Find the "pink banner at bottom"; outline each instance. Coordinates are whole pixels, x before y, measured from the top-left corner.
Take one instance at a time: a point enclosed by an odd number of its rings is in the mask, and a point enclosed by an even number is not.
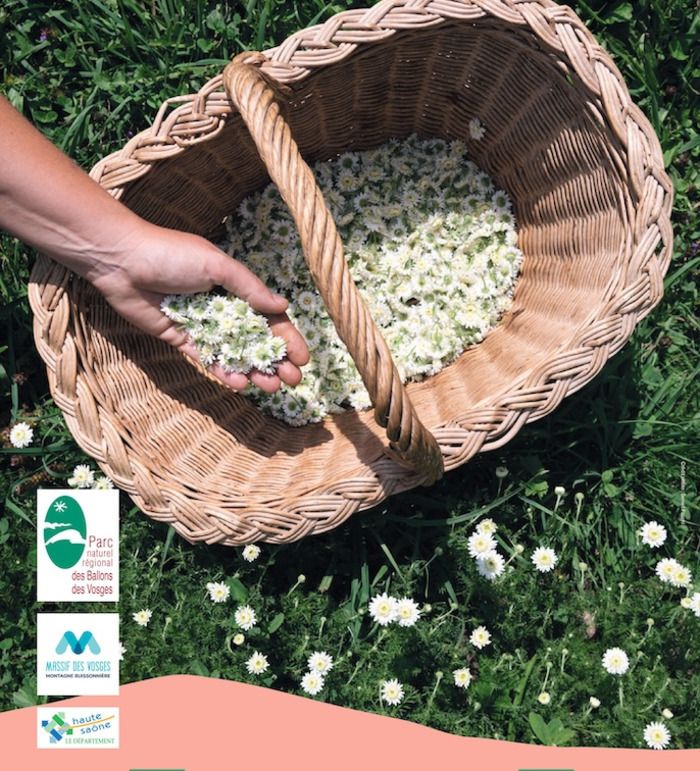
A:
[[[365,713],[242,683],[183,675],[159,678],[123,686],[119,696],[71,698],[39,708],[27,708],[0,714],[0,768],[10,771],[50,769],[54,771],[115,771],[150,770],[214,771],[243,768],[342,771],[346,769],[428,769],[438,764],[441,769],[487,769],[491,771],[547,770],[600,771],[625,768],[634,771],[700,771],[700,750],[657,751],[636,749],[558,748],[456,736],[399,719]],[[120,736],[118,748],[109,744],[116,727]],[[104,742],[98,749],[88,745],[91,741]]]

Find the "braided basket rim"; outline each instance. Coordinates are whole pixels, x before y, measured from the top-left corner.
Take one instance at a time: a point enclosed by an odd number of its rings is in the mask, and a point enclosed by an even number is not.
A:
[[[571,9],[547,0],[383,0],[371,8],[342,11],[324,22],[295,32],[281,44],[267,51],[263,71],[280,83],[297,84],[317,70],[345,59],[361,46],[379,43],[399,31],[418,30],[452,21],[474,21],[490,17],[531,30],[545,47],[567,62],[598,105],[622,147],[628,185],[637,199],[633,217],[631,257],[625,271],[615,271],[604,293],[605,301],[539,369],[525,373],[472,407],[461,420],[430,427],[442,450],[446,470],[457,467],[478,453],[505,445],[525,424],[551,413],[563,399],[589,383],[609,358],[622,349],[635,327],[660,301],[672,251],[671,215],[673,187],[664,167],[660,144],[649,121],[634,103],[614,62]],[[390,483],[379,480],[377,464],[352,481],[358,483],[351,498],[335,485],[314,491],[315,500],[323,499],[329,516],[321,518],[316,504],[313,518],[305,517],[303,495],[278,506],[285,528],[274,531],[248,516],[235,531],[209,511],[210,528],[196,528],[175,513],[185,492],[172,493],[167,509],[150,507],[138,472],[120,473],[128,464],[128,450],[120,445],[119,434],[105,409],[86,418],[79,403],[90,382],[77,372],[76,349],[69,323],[71,310],[64,295],[70,272],[40,256],[30,278],[29,297],[34,316],[34,334],[37,348],[46,365],[51,393],[77,442],[147,515],[170,524],[187,540],[238,545],[260,541],[283,543],[335,527],[356,511],[374,506],[390,495],[419,484],[420,476],[408,471],[392,472]],[[179,154],[221,132],[232,109],[219,73],[196,93],[169,99],[162,104],[151,126],[130,139],[122,148],[97,162],[89,174],[116,199],[120,198],[128,184],[147,174],[156,161]],[[52,286],[46,290],[47,275],[52,277]],[[494,414],[502,418],[493,428]],[[531,406],[536,393],[539,404]]]

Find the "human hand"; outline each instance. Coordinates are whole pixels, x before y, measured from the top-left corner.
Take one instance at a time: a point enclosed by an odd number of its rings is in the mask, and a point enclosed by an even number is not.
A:
[[[306,344],[285,313],[288,301],[273,294],[246,268],[201,237],[156,226],[142,219],[110,195],[37,131],[0,94],[0,226],[90,281],[105,297],[112,307],[134,325],[199,360],[196,349],[182,332],[159,310],[163,295],[207,291],[218,285],[246,301],[256,310],[268,316],[272,332],[287,341],[287,358],[279,364],[276,375],[227,373],[220,367],[210,368],[211,373],[233,389],[244,389],[249,380],[267,392],[277,391],[282,381],[295,386],[301,379],[300,367],[308,362],[309,354]]]
[[[287,358],[279,364],[276,375],[268,375],[253,369],[248,375],[227,372],[218,364],[208,370],[226,385],[237,390],[245,388],[249,380],[267,392],[275,392],[283,382],[293,386],[300,382],[302,375],[299,368],[309,361],[309,353],[306,344],[285,313],[288,303],[283,297],[274,294],[244,265],[228,256],[207,240],[191,234],[163,228],[142,221],[130,232],[126,232],[113,253],[95,260],[83,274],[101,292],[112,307],[133,325],[175,347],[195,360],[200,360],[195,346],[188,341],[188,336],[163,314],[160,308],[163,297],[168,294],[185,294],[210,290],[215,286],[220,286],[249,303],[253,309],[267,316],[273,333],[287,341]]]

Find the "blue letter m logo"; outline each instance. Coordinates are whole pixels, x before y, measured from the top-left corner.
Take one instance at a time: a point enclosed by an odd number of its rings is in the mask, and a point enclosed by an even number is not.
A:
[[[66,631],[59,642],[56,648],[56,653],[63,654],[69,646],[74,654],[79,655],[85,651],[86,647],[94,654],[100,653],[100,647],[93,635],[90,631],[85,631],[78,640],[72,631]]]

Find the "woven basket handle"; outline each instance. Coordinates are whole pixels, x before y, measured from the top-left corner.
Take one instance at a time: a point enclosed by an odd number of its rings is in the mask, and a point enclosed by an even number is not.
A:
[[[299,232],[304,255],[311,274],[339,335],[355,363],[371,399],[376,422],[385,428],[392,449],[405,464],[424,475],[426,484],[439,479],[444,469],[440,448],[435,438],[420,421],[401,380],[385,340],[375,323],[350,274],[334,222],[311,170],[302,158],[286,121],[281,114],[275,93],[279,87],[259,69],[266,60],[264,54],[246,52],[235,57],[223,72],[223,83],[227,93],[244,120],[270,176],[291,212]]]

